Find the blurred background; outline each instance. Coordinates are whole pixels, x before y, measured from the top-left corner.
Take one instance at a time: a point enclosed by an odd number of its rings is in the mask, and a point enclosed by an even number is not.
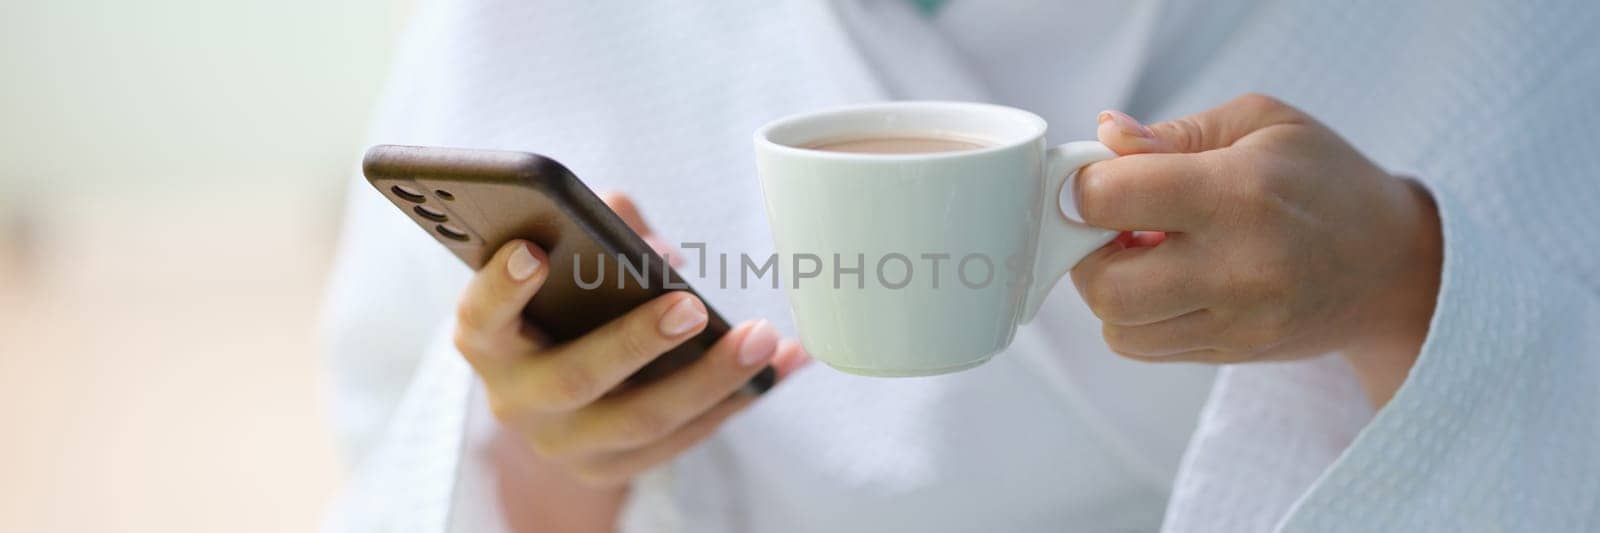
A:
[[[278,1],[126,0],[9,0],[0,6],[0,236],[0,531],[303,531],[312,530],[341,477],[337,448],[320,413],[323,376],[314,330],[324,274],[335,239],[344,190],[357,166],[365,127],[409,2],[398,0]]]

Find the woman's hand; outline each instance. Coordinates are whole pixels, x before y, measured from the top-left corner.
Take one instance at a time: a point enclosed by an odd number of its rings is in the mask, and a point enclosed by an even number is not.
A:
[[[1386,173],[1313,118],[1267,96],[1247,95],[1195,116],[1147,127],[1114,110],[1100,114],[1099,139],[1124,157],[1091,165],[1079,173],[1075,191],[1084,221],[1099,227],[1133,231],[1086,258],[1072,272],[1074,282],[1094,313],[1104,321],[1103,336],[1115,352],[1137,360],[1224,363],[1300,358],[1339,350],[1350,361],[1374,405],[1383,405],[1404,380],[1425,336],[1439,285],[1441,250],[1439,222],[1430,197],[1416,185]]]
[[[703,330],[708,317],[705,305],[687,292],[674,292],[659,297],[585,336],[557,346],[544,343],[524,325],[519,313],[545,280],[548,261],[544,252],[525,240],[507,243],[472,279],[459,304],[455,344],[483,380],[492,411],[503,427],[522,437],[528,453],[579,482],[598,488],[621,487],[647,468],[669,460],[712,433],[722,423],[756,398],[736,391],[764,366],[772,362],[782,376],[808,359],[797,342],[780,341],[778,332],[764,319],[738,325],[698,361],[660,380],[614,394],[607,394],[636,370]],[[639,233],[656,243],[631,202],[617,194],[606,202]]]

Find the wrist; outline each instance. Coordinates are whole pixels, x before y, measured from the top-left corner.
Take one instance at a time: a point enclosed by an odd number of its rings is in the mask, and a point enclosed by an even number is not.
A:
[[[1366,334],[1354,340],[1341,352],[1354,370],[1372,406],[1381,408],[1395,393],[1409,374],[1427,335],[1439,289],[1442,266],[1442,236],[1437,209],[1429,193],[1419,184],[1409,179],[1394,177],[1391,184],[1393,212],[1397,214],[1394,235],[1401,236],[1391,245],[1394,252],[1392,275],[1377,284],[1374,301],[1368,306]]]

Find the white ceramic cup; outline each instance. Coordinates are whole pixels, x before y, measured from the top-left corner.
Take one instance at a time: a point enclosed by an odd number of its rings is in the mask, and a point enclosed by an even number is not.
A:
[[[1046,121],[1032,113],[998,105],[954,102],[897,102],[847,107],[787,117],[763,126],[755,135],[758,168],[783,280],[802,342],[813,357],[847,373],[877,376],[920,376],[952,372],[978,366],[1009,345],[1019,325],[1030,321],[1054,283],[1084,256],[1113,239],[1117,232],[1088,226],[1062,215],[1059,200],[1064,182],[1082,166],[1116,156],[1100,142],[1077,142],[1046,148]],[[915,154],[870,154],[821,151],[803,147],[820,141],[877,137],[931,136],[978,139],[988,146],[977,150]]]

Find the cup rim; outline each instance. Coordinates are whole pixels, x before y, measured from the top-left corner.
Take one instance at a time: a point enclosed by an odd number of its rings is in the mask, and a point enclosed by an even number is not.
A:
[[[790,155],[821,159],[851,161],[894,161],[951,159],[991,154],[1012,149],[1032,143],[1043,137],[1048,129],[1048,123],[1036,114],[1022,109],[990,103],[958,101],[891,101],[847,105],[793,114],[771,121],[759,128],[754,135],[756,144],[760,148]],[[1010,115],[1034,126],[1034,131],[1026,136],[974,150],[929,153],[889,154],[827,151],[798,147],[771,140],[771,132],[802,122],[838,116],[888,110],[903,110],[910,111],[919,109],[940,109]]]

